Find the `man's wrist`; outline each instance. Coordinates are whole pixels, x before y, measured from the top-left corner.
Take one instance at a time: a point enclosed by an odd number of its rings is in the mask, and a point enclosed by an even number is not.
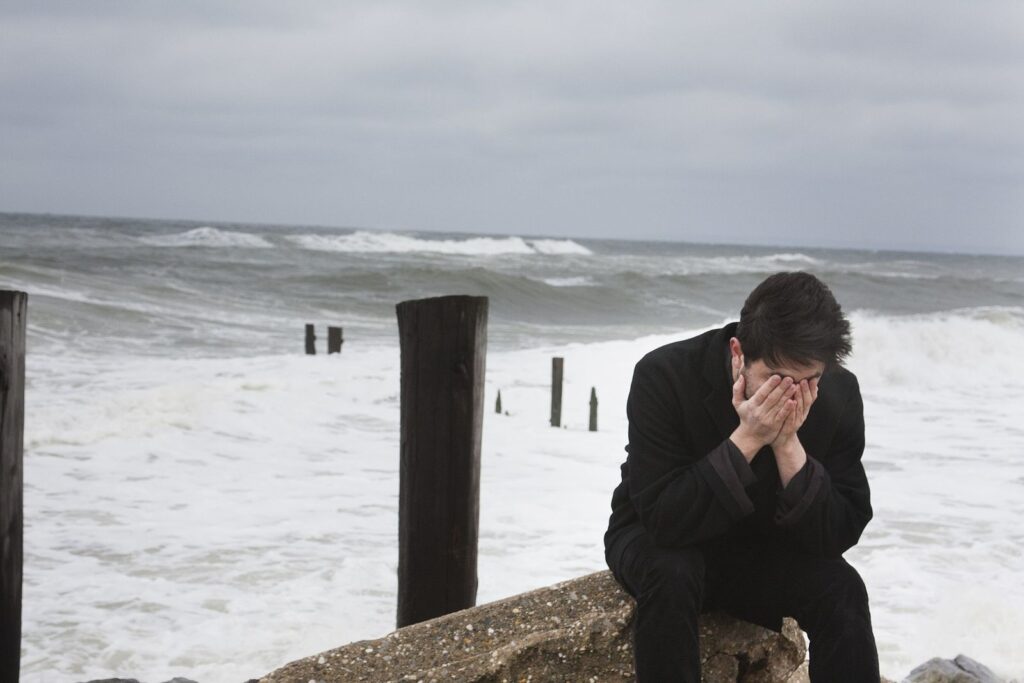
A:
[[[729,437],[730,441],[739,449],[748,463],[754,458],[757,453],[765,444],[743,430],[741,425]]]
[[[782,486],[785,487],[793,476],[804,466],[807,460],[806,453],[798,437],[794,435],[784,440],[773,442],[772,447],[776,460]]]
[[[792,459],[796,459],[804,455],[804,451],[801,443],[796,433],[792,435],[778,439],[771,443],[771,447],[777,458]]]

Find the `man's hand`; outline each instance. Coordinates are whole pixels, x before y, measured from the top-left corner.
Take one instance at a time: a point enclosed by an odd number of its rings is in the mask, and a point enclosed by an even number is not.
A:
[[[740,372],[733,386],[733,405],[740,419],[740,424],[730,437],[732,441],[741,451],[749,462],[763,446],[776,440],[787,421],[797,408],[798,404],[794,397],[798,387],[794,386],[791,378],[783,378],[778,375],[772,375],[750,399],[745,399],[745,378]],[[738,369],[739,360],[733,357],[733,369]]]
[[[796,408],[790,412],[776,438],[771,442],[782,486],[786,486],[792,478],[806,463],[806,453],[797,435],[797,431],[803,423],[818,393],[818,377],[811,380],[802,380],[798,385],[794,385],[798,390],[795,397]]]
[[[774,450],[784,449],[792,439],[796,439],[797,430],[802,426],[818,394],[818,377],[808,380],[802,380],[799,384],[795,385],[796,391],[793,397],[796,408],[789,413],[776,437],[770,442]]]

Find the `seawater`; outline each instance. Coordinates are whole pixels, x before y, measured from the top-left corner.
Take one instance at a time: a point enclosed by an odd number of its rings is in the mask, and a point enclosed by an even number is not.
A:
[[[602,539],[626,439],[624,404],[634,362],[651,349],[734,319],[748,291],[772,271],[804,269],[827,281],[853,322],[855,351],[848,364],[860,378],[867,419],[866,463],[876,516],[847,558],[866,578],[883,673],[897,679],[928,657],[968,653],[1007,677],[1024,675],[1023,531],[1017,523],[1024,512],[1024,259],[1016,257],[701,245],[678,243],[374,231],[354,229],[0,214],[0,288],[29,292],[25,456],[25,543],[23,680],[44,682],[127,676],[153,682],[181,675],[206,683],[254,678],[292,660],[354,640],[381,636],[395,627],[399,356],[394,304],[406,299],[457,293],[490,297],[485,406],[500,392],[508,415],[484,414],[478,603],[603,569]],[[551,358],[566,358],[564,430],[547,425]],[[343,354],[323,356],[327,324],[346,329]],[[303,324],[316,323],[321,355],[303,355]],[[598,390],[600,432],[586,431],[590,387]]]

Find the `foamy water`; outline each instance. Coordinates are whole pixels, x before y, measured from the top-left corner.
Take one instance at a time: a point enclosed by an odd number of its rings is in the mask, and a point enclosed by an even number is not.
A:
[[[571,240],[554,240],[548,239],[528,240],[518,237],[497,238],[485,237],[462,239],[425,239],[393,233],[380,233],[365,231],[356,231],[350,234],[338,235],[306,234],[291,235],[287,238],[302,248],[318,250],[358,253],[429,253],[486,256],[513,254],[591,254],[588,249]]]
[[[846,554],[867,582],[883,674],[896,679],[930,657],[969,654],[1005,676],[1024,676],[1024,602],[1021,516],[1024,512],[1024,312],[1007,262],[859,253],[687,248],[652,254],[644,248],[579,241],[589,254],[545,252],[529,237],[530,254],[445,254],[417,247],[414,252],[344,253],[302,247],[272,231],[221,225],[214,230],[249,234],[271,245],[190,232],[201,226],[161,226],[133,234],[81,221],[59,233],[23,233],[0,222],[0,287],[29,290],[29,340],[25,462],[25,553],[23,681],[51,682],[129,675],[151,683],[180,675],[206,683],[246,681],[301,656],[393,630],[396,608],[399,382],[393,304],[419,289],[493,287],[485,403],[490,408],[500,388],[507,416],[484,411],[478,604],[604,568],[602,541],[626,440],[625,399],[634,363],[645,351],[729,320],[750,285],[779,267],[806,268],[831,279],[855,326],[855,353],[849,364],[861,380],[868,429],[865,457],[876,513],[858,545]],[[327,319],[345,321],[347,340],[342,355],[301,355],[301,323]],[[564,430],[548,427],[550,356],[565,357]],[[586,431],[590,387],[598,391],[600,432]],[[141,239],[191,234],[203,244],[149,244]],[[733,277],[704,286],[689,279],[695,270]],[[503,238],[447,236],[437,241],[492,240],[486,250],[512,244]],[[654,319],[678,309],[685,321],[638,319],[638,306]],[[327,259],[287,261],[295,250]],[[520,274],[509,271],[509,259],[522,259]],[[636,287],[611,298],[621,283]]]
[[[243,232],[219,230],[210,226],[204,226],[174,234],[140,237],[140,241],[148,245],[172,247],[186,247],[191,246],[202,247],[269,248],[273,246],[269,241],[259,236]]]

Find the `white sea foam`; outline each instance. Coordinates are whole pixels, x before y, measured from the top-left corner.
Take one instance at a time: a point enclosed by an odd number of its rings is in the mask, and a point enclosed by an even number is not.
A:
[[[139,237],[140,241],[153,246],[176,247],[233,247],[268,248],[274,246],[269,241],[258,235],[243,232],[224,230],[208,226],[203,226],[176,234]]]
[[[570,239],[532,239],[526,241],[537,253],[557,255],[565,254],[586,255],[592,254],[591,250]]]
[[[1014,379],[1007,377],[1008,368],[1019,364],[1024,355],[1024,307],[984,307],[929,314],[890,316],[855,311],[850,317],[857,341],[851,363],[865,382],[914,390],[929,390],[939,387],[957,387],[969,393],[975,390],[988,391]]]
[[[459,255],[477,255],[481,256],[515,254],[590,254],[589,250],[571,240],[527,240],[515,236],[498,238],[486,237],[477,237],[462,239],[427,239],[386,232],[357,231],[343,235],[306,234],[286,236],[289,240],[306,249],[355,253],[433,253]]]
[[[798,252],[783,252],[764,255],[752,255],[709,257],[705,259],[709,264],[719,264],[740,269],[759,271],[767,269],[822,266],[826,261]]]
[[[562,277],[544,278],[542,282],[555,287],[573,287],[592,286],[595,284],[591,278],[583,276],[573,276],[569,277]]]
[[[657,258],[664,275],[726,274],[757,273],[770,273],[783,270],[794,270],[822,268],[828,265],[828,261],[797,252],[789,253],[788,252],[761,255],[681,256],[662,262],[661,256]],[[632,259],[627,258],[625,263],[629,264]],[[643,269],[648,269],[644,264]]]
[[[294,659],[358,639],[381,636],[394,628],[400,357],[396,346],[353,346],[337,356],[284,355],[217,360],[36,354],[27,399],[33,418],[26,421],[26,549],[23,681],[35,683],[126,675],[162,681],[176,675],[212,683],[254,678]],[[1020,485],[1024,478],[1019,420],[1024,403],[1024,338],[1018,309],[977,309],[919,317],[854,313],[855,355],[850,361],[864,391],[868,441],[864,460],[871,479],[875,516],[858,545],[846,555],[868,583],[883,673],[897,679],[929,656],[968,652],[1005,676],[1024,673],[1024,657],[1018,646],[1024,603]],[[627,437],[624,405],[634,362],[647,351],[696,331],[673,335],[488,353],[485,404],[492,406],[499,388],[507,415],[485,414],[481,478],[479,604],[603,568],[602,536]],[[555,354],[566,358],[562,431],[548,427],[550,359]],[[586,431],[591,386],[598,392],[600,432]],[[965,401],[961,380],[974,374],[977,390]]]

